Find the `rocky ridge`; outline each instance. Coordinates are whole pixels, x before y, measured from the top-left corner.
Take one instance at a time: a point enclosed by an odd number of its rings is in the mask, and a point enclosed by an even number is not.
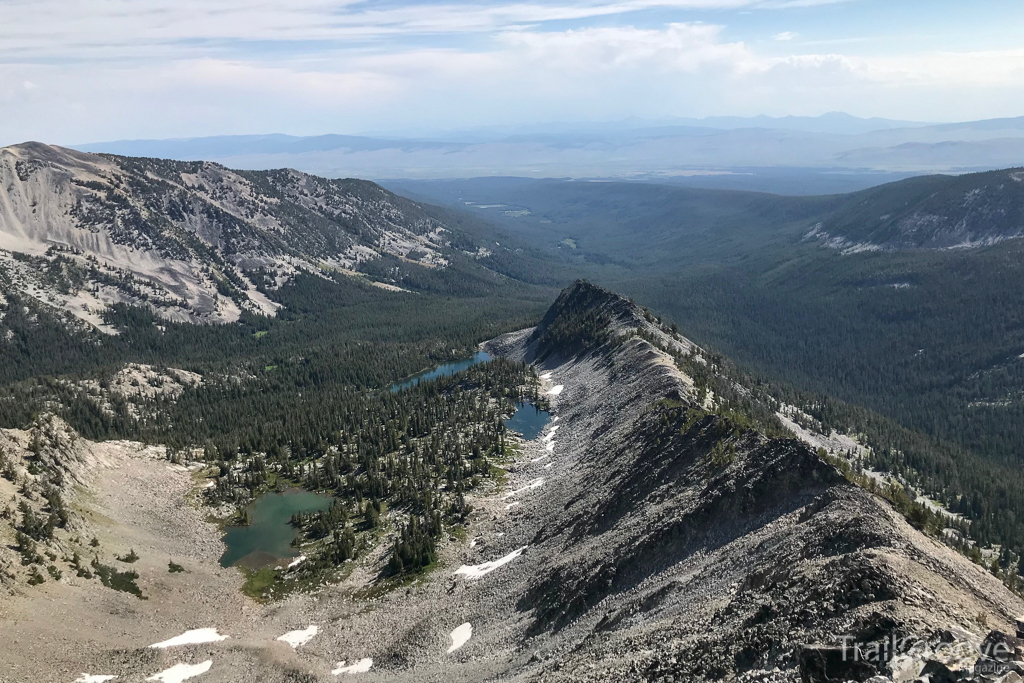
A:
[[[583,649],[549,664],[542,680],[794,680],[858,680],[889,673],[889,661],[856,673],[835,666],[816,676],[801,654],[837,644],[837,636],[848,635],[849,642],[868,643],[895,636],[922,643],[936,639],[936,625],[964,634],[962,640],[979,645],[993,624],[1009,632],[1022,603],[994,578],[949,549],[917,532],[886,502],[850,484],[803,443],[789,439],[770,439],[695,401],[694,382],[664,361],[664,356],[648,341],[620,330],[614,343],[544,365],[566,389],[555,399],[562,427],[554,441],[570,438],[562,462],[572,474],[546,485],[545,498],[562,504],[545,506],[530,552],[542,556],[519,604],[534,615],[528,631],[563,638],[574,632]],[[620,321],[645,319],[638,309],[619,297],[578,282],[554,305],[581,318],[612,317]],[[493,348],[532,361],[541,349],[547,329],[492,343]],[[680,342],[669,331],[648,327],[661,347]],[[698,356],[701,350],[683,341]]]
[[[488,351],[533,363],[556,417],[539,438],[522,442],[504,490],[476,494],[466,539],[454,535],[439,550],[439,567],[408,586],[381,594],[372,590],[382,557],[366,558],[343,583],[263,607],[255,616],[192,625],[218,627],[232,639],[184,648],[157,658],[142,638],[125,638],[116,652],[96,649],[63,663],[98,673],[140,678],[177,661],[194,665],[212,662],[202,681],[312,681],[317,680],[412,681],[573,681],[881,681],[1014,680],[1024,647],[1013,635],[1024,604],[986,571],[912,528],[889,503],[852,484],[810,447],[793,438],[770,438],[757,422],[738,414],[723,391],[710,396],[701,376],[686,374],[664,348],[688,356],[692,367],[714,369],[711,357],[628,300],[580,281],[564,291],[539,326],[492,340]],[[302,648],[278,647],[276,637],[313,624],[319,632]],[[454,651],[455,633],[470,634]]]
[[[209,162],[185,162],[88,154],[34,142],[0,149],[0,290],[27,296],[66,311],[90,325],[103,328],[102,312],[113,303],[140,305],[169,320],[200,322],[231,322],[245,310],[272,316],[278,308],[272,292],[298,272],[355,275],[360,263],[389,256],[433,268],[445,268],[452,252],[450,232],[444,223],[422,207],[363,180],[328,180],[287,169],[268,171],[234,171]]]

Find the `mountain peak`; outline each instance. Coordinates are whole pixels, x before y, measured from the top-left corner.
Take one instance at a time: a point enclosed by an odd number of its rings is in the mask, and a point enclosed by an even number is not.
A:
[[[661,342],[682,352],[687,352],[696,347],[690,341],[669,332],[654,315],[628,298],[579,278],[561,292],[531,335],[535,355],[539,359],[585,355],[605,345],[614,343],[626,336],[638,333],[659,338]]]

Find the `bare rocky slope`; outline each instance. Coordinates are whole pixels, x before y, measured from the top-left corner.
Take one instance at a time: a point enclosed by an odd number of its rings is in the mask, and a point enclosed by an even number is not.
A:
[[[563,292],[539,327],[499,337],[486,345],[490,352],[533,362],[557,417],[540,438],[523,442],[503,491],[476,494],[467,539],[451,537],[441,549],[439,567],[408,586],[382,594],[369,590],[383,557],[363,559],[344,583],[263,607],[225,608],[231,599],[215,600],[206,620],[189,613],[188,628],[217,627],[229,640],[157,650],[148,647],[161,627],[174,637],[173,601],[133,607],[128,631],[124,614],[111,613],[116,633],[79,634],[45,656],[30,680],[72,680],[71,671],[139,680],[176,665],[207,666],[199,681],[551,681],[866,681],[910,681],[923,674],[932,680],[1016,680],[1024,645],[1012,636],[1024,604],[986,571],[912,528],[888,503],[855,486],[799,440],[769,438],[695,377],[684,374],[666,350],[715,371],[699,348],[663,328],[651,315],[623,298],[580,281]],[[305,643],[293,649],[274,638],[315,625],[318,631]],[[858,661],[838,647],[861,643]],[[204,593],[203,574],[196,572],[194,592]],[[23,614],[35,634],[44,629]],[[20,666],[26,663],[23,645],[17,651]]]
[[[453,250],[450,230],[431,212],[368,181],[328,180],[287,169],[254,172],[234,171],[209,162],[185,162],[88,154],[34,142],[0,149],[0,291],[25,295],[67,311],[91,325],[102,326],[102,312],[113,302],[145,306],[166,319],[199,322],[230,322],[243,310],[273,315],[277,308],[272,292],[296,272],[353,274],[361,263],[387,256],[410,260],[427,267],[445,267]]]
[[[930,249],[966,248],[985,246],[1024,236],[1024,169],[1013,168],[956,176],[921,176],[883,185],[847,195],[835,211],[813,227],[808,236],[835,248],[855,250]]]

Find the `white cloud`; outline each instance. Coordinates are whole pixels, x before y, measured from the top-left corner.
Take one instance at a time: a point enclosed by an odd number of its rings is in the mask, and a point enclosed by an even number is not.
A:
[[[702,24],[674,23],[662,30],[649,30],[630,27],[600,28],[554,32],[519,31],[503,34],[502,38],[511,48],[517,59],[546,65],[560,71],[597,71],[645,69],[660,72],[694,72],[709,68],[724,68],[734,70],[754,58],[743,42],[720,42],[721,27]]]
[[[790,41],[794,40],[799,37],[798,33],[791,31],[785,31],[773,35],[772,38],[776,41]]]
[[[813,114],[832,110],[913,119],[958,118],[1010,115],[1024,109],[1024,49],[950,52],[817,53],[792,30],[774,35],[779,44],[740,41],[725,25],[680,21],[655,27],[631,25],[623,18],[613,26],[588,26],[567,20],[621,14],[652,7],[695,8],[782,7],[794,4],[748,0],[623,0],[604,2],[400,5],[377,10],[339,0],[87,0],[77,4],[56,0],[0,2],[0,112],[6,143],[30,138],[67,143],[119,138],[267,132],[314,133],[558,120],[724,114]],[[460,34],[458,39],[438,38],[446,32]]]
[[[794,3],[773,0],[564,0],[557,2],[412,2],[375,8],[357,0],[199,0],[84,0],[72,4],[62,0],[8,0],[0,4],[0,56],[20,62],[40,58],[108,59],[128,55],[141,58],[245,49],[244,41],[358,41],[389,36],[455,34],[501,31],[555,21],[577,21],[651,10],[723,10],[745,8],[785,8]],[[799,6],[829,4],[837,0],[799,0]]]

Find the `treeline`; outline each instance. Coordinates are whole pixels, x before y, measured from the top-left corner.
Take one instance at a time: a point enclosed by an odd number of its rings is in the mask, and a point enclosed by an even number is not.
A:
[[[1018,468],[990,459],[985,459],[957,444],[939,440],[904,427],[895,421],[862,407],[773,384],[770,392],[780,401],[794,405],[818,420],[826,433],[832,430],[860,436],[863,443],[871,448],[870,456],[864,464],[874,469],[890,473],[907,482],[910,487],[938,501],[950,511],[964,516],[970,523],[968,536],[982,546],[999,545],[1019,556],[1024,552],[1024,480]]]
[[[981,249],[931,252],[875,252],[845,255],[815,246],[770,250],[736,264],[713,264],[669,275],[638,278],[618,285],[641,301],[677,320],[688,336],[719,349],[744,366],[803,389],[864,406],[934,438],[959,445],[987,459],[1016,465],[1024,452],[1024,360],[1024,306],[1017,295],[1024,283],[1024,244],[1019,240]]]

